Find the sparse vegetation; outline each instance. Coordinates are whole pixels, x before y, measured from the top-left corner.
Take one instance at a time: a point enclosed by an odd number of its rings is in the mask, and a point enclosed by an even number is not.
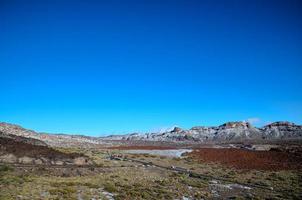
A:
[[[211,179],[205,179],[193,178],[184,173],[178,173],[149,166],[145,166],[134,162],[110,160],[106,158],[107,155],[106,150],[86,150],[85,155],[90,157],[94,162],[99,163],[92,168],[64,169],[50,169],[46,166],[33,169],[14,169],[9,166],[0,165],[0,189],[1,187],[0,199],[15,199],[19,197],[26,197],[32,199],[75,199],[80,196],[84,199],[90,199],[96,197],[106,197],[104,192],[108,192],[114,195],[114,199],[180,199],[185,196],[194,199],[211,199],[213,196],[212,189],[209,187]],[[129,157],[167,167],[175,166],[190,170],[197,173],[206,174],[212,176],[225,178],[243,183],[259,185],[274,188],[270,191],[264,191],[260,189],[255,189],[242,193],[227,196],[233,199],[238,199],[247,198],[244,193],[248,193],[254,199],[274,198],[299,199],[302,192],[300,181],[302,176],[300,171],[273,171],[240,170],[223,166],[218,164],[213,164],[201,163],[189,157],[182,159],[175,159],[167,157],[143,155],[133,155],[127,156]],[[72,153],[77,153],[78,149],[66,149],[62,151]],[[113,151],[119,155],[120,151]],[[65,174],[63,177],[63,170]]]

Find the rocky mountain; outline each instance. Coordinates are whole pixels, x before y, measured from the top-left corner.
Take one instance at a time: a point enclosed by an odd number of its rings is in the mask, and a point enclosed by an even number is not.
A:
[[[293,123],[287,122],[276,122],[265,126],[261,128],[253,127],[250,123],[246,122],[229,122],[222,125],[210,127],[200,126],[193,127],[188,130],[184,130],[176,126],[172,131],[162,133],[130,134],[122,136],[109,136],[105,139],[116,140],[136,140],[159,141],[183,141],[206,142],[218,142],[233,141],[256,140],[265,140],[288,139],[302,139],[302,126]]]
[[[198,142],[202,143],[211,142],[230,142],[235,141],[258,140],[298,139],[302,139],[302,126],[287,122],[275,122],[260,128],[255,127],[247,122],[228,122],[219,126],[213,126],[209,127],[203,126],[197,126],[187,130],[176,127],[171,130],[163,132],[147,133],[142,134],[140,133],[134,133],[123,135],[113,135],[105,137],[93,137],[78,135],[52,134],[42,133],[38,133],[34,131],[26,129],[16,125],[5,123],[0,123],[0,132],[7,135],[12,135],[35,139],[44,143],[50,146],[67,147],[65,146],[90,147],[93,145],[101,145],[110,143],[110,141],[154,141],[177,142]]]

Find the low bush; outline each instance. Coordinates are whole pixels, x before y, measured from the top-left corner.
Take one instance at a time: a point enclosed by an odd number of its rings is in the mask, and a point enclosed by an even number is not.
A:
[[[104,188],[104,190],[108,191],[106,192],[114,193],[118,191],[116,187],[113,183],[105,183]]]
[[[0,172],[14,171],[13,170],[13,168],[7,165],[0,165]]]

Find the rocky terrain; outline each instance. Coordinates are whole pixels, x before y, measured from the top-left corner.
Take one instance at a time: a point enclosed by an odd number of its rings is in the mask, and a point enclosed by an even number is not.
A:
[[[298,140],[302,139],[302,126],[289,122],[275,122],[260,128],[255,127],[247,122],[228,122],[222,125],[209,127],[201,126],[192,127],[190,130],[186,130],[176,127],[170,131],[140,134],[141,133],[135,133],[123,135],[113,135],[105,137],[93,137],[78,135],[52,134],[42,133],[38,133],[34,131],[26,129],[16,125],[5,123],[0,123],[0,130],[3,134],[19,136],[36,139],[38,141],[42,141],[47,145],[59,147],[70,146],[75,146],[88,147],[107,144],[116,141],[137,141],[174,142],[197,143],[209,143],[213,142],[217,143],[230,142],[259,141],[282,140]]]

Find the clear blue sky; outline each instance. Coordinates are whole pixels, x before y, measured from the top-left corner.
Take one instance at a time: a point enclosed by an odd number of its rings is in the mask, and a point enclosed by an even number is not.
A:
[[[187,128],[196,125],[219,125],[227,121],[251,119],[258,126],[272,121],[286,120],[302,124],[302,3],[298,0],[245,1],[217,0],[201,1],[185,0],[181,1],[149,0],[63,1],[28,1],[0,0],[0,84],[1,88],[0,105],[0,121],[14,123],[39,131],[70,133],[81,133],[89,135],[155,130],[175,125]]]

